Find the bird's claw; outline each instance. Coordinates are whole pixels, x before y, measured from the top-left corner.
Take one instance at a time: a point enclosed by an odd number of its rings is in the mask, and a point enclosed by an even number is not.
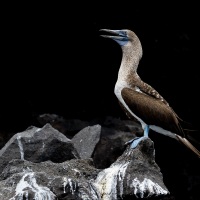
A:
[[[133,149],[137,147],[137,146],[140,142],[141,141],[145,139],[146,137],[147,139],[147,136],[143,136],[141,137],[137,137],[133,139],[128,141],[128,142],[125,143],[125,145],[131,144],[130,147],[131,148]]]

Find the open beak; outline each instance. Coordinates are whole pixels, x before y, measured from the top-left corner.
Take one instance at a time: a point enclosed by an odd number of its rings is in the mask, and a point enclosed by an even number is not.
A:
[[[124,32],[120,30],[117,30],[103,29],[98,30],[101,31],[109,33],[109,35],[100,35],[103,37],[112,39],[117,40],[123,40],[125,36]]]

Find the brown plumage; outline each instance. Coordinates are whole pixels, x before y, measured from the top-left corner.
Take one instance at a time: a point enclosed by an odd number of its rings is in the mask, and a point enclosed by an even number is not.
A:
[[[146,83],[142,81],[137,72],[139,62],[142,57],[142,47],[139,39],[136,34],[132,31],[128,30],[114,30],[102,29],[101,30],[113,35],[102,35],[103,37],[110,38],[114,40],[121,46],[122,50],[122,59],[114,92],[119,101],[119,102],[123,109],[129,117],[138,120],[141,124],[142,128],[146,131],[146,126],[147,127],[157,132],[173,138],[179,141],[195,153],[200,158],[200,152],[190,143],[181,127],[180,123],[180,119],[178,116],[170,106],[168,102],[152,87]],[[148,135],[148,132],[145,134]]]

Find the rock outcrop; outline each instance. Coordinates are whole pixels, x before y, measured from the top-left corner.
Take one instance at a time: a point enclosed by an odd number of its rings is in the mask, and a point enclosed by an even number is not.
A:
[[[124,134],[118,130],[114,130],[105,128],[98,124],[86,127],[81,130],[70,139],[47,123],[41,128],[33,126],[24,131],[13,136],[0,151],[0,200],[10,199],[11,200],[33,199],[44,200],[70,199],[79,200],[95,200],[140,199],[173,199],[163,181],[163,177],[159,167],[155,161],[154,151],[155,151],[153,142],[148,138],[140,143],[135,149],[122,145],[127,138],[131,138],[132,133],[124,131]],[[107,159],[106,154],[118,146],[124,146],[117,150],[110,165],[102,160]],[[102,145],[110,143],[110,150],[108,145]]]

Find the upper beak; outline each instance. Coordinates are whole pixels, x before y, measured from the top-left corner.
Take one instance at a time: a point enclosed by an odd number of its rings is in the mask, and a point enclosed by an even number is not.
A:
[[[109,38],[113,39],[122,40],[124,37],[121,31],[122,30],[115,30],[105,29],[101,29],[98,31],[102,31],[113,34],[114,35],[101,35],[102,37]]]

